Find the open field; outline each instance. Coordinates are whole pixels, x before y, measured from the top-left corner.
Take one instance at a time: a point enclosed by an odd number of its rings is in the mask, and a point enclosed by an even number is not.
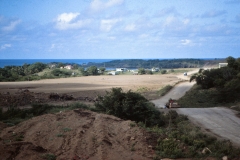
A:
[[[151,91],[158,90],[162,87],[166,85],[173,85],[181,80],[176,75],[172,74],[168,74],[164,75],[127,75],[109,76],[103,75],[105,76],[96,76],[78,77],[70,78],[52,79],[48,79],[36,81],[12,82],[0,82],[0,92],[3,93],[9,92],[11,94],[16,93],[20,89],[27,89],[32,92],[56,93],[66,93],[71,94],[75,96],[88,96],[92,97],[96,96],[96,94],[104,92],[114,87],[120,87],[124,90],[140,91],[143,90]]]

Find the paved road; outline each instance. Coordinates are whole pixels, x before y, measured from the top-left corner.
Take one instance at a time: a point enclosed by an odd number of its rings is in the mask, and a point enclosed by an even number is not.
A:
[[[194,123],[203,128],[207,131],[209,131],[214,134],[224,139],[228,139],[229,140],[234,144],[240,146],[240,119],[236,115],[237,112],[233,110],[227,108],[221,107],[216,107],[214,108],[182,108],[174,109],[180,114],[182,114],[187,115],[190,120]]]
[[[178,78],[183,80],[187,80],[186,82],[182,82],[177,85],[172,89],[165,95],[159,99],[150,101],[152,102],[159,108],[164,108],[165,105],[171,97],[173,99],[178,99],[185,95],[186,92],[191,89],[191,88],[195,83],[196,82],[191,82],[190,84],[189,79],[191,77],[187,76],[180,75],[176,77],[178,77]],[[198,69],[190,72],[188,72],[188,75],[194,74],[194,73],[198,72]]]
[[[236,112],[230,109],[222,107],[219,107],[215,108],[181,108],[175,109],[179,114],[183,114],[188,116],[190,120],[194,123],[212,134],[222,138],[230,140],[233,144],[240,146],[240,118],[236,117]],[[165,104],[170,98],[174,99],[178,99],[184,95],[193,85],[195,83],[186,82],[184,82],[177,85],[167,94],[159,99],[151,101],[159,108],[163,108]],[[189,77],[184,76],[180,75],[179,78],[187,80]],[[194,71],[190,73],[194,73],[197,71]]]
[[[165,105],[171,97],[173,99],[178,99],[182,97],[187,91],[191,89],[191,87],[196,83],[192,82],[191,83],[189,82],[183,82],[177,85],[172,89],[165,95],[159,99],[150,101],[152,102],[159,108],[164,108]]]

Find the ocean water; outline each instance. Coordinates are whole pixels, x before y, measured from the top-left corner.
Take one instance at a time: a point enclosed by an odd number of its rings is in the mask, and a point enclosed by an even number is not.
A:
[[[86,64],[90,62],[99,63],[108,62],[114,59],[0,59],[0,68],[2,68],[6,66],[21,66],[25,64],[25,63],[28,64],[32,64],[37,62],[46,63],[56,62],[69,63],[83,64]]]

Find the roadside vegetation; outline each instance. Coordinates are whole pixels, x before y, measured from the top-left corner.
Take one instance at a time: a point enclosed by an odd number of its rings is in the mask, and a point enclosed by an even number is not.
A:
[[[173,87],[174,86],[168,85],[165,86],[161,89],[158,91],[157,92],[158,95],[163,96],[169,92]]]
[[[240,98],[240,58],[236,59],[232,57],[228,57],[226,60],[228,64],[226,67],[219,68],[215,69],[207,69],[209,70],[200,69],[199,72],[191,76],[190,82],[194,80],[196,81],[196,85],[189,91],[187,92],[185,96],[179,99],[178,102],[184,107],[202,107],[225,106],[237,104],[240,102],[239,96]]]

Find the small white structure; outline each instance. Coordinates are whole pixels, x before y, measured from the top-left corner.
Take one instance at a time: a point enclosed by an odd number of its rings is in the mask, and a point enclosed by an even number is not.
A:
[[[125,68],[116,68],[116,71],[119,72],[126,72],[128,70]]]
[[[219,63],[219,68],[224,67],[225,67],[229,64],[227,63]]]
[[[73,69],[73,66],[69,65],[68,65],[63,68],[68,69],[70,69],[68,70]]]
[[[118,75],[120,73],[117,71],[111,71],[107,73],[109,74],[107,75]]]
[[[154,72],[158,72],[159,70],[159,68],[152,68],[151,71]]]

